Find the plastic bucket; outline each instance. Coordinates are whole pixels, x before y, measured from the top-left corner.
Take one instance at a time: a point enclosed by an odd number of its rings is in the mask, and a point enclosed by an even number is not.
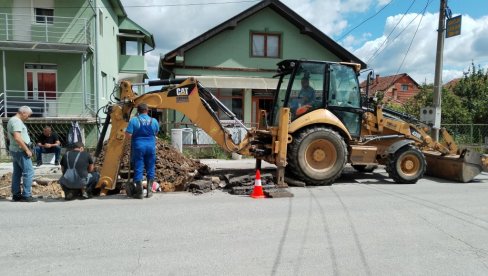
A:
[[[172,129],[171,132],[171,137],[172,145],[175,149],[181,153],[183,149],[183,130],[181,129]]]
[[[191,128],[183,128],[182,131],[182,143],[186,145],[191,144],[193,144],[193,129]]]

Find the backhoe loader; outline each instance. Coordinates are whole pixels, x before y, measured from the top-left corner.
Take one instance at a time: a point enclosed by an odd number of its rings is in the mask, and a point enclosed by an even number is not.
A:
[[[416,183],[429,167],[436,169],[435,175],[462,182],[469,181],[481,172],[481,156],[469,151],[455,157],[456,145],[447,136],[445,145],[432,141],[424,129],[405,120],[406,115],[384,112],[380,105],[369,108],[362,103],[358,80],[360,65],[351,63],[298,60],[285,60],[279,63],[276,76],[279,80],[271,113],[262,112],[257,128],[246,128],[247,134],[240,143],[234,143],[231,135],[218,119],[217,112],[223,112],[245,128],[232,112],[195,78],[150,81],[149,85],[161,85],[162,89],[137,96],[129,81],[121,81],[118,101],[110,105],[97,149],[98,154],[110,121],[111,129],[100,180],[96,186],[106,191],[115,189],[125,138],[124,132],[134,108],[141,103],[146,103],[151,109],[171,109],[179,111],[214,139],[216,143],[226,151],[255,157],[257,166],[264,160],[277,166],[276,179],[278,187],[285,187],[285,166],[287,177],[297,179],[311,185],[330,185],[340,176],[347,162],[359,171],[370,165],[384,164],[390,177],[397,183]],[[439,170],[437,166],[448,166],[454,170],[451,175],[443,175],[444,169]],[[451,166],[452,161],[458,165]]]

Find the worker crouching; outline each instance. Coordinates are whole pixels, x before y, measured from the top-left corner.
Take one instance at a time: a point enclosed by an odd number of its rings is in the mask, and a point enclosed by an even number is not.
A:
[[[94,163],[92,158],[89,153],[84,151],[84,145],[81,141],[74,144],[73,148],[65,153],[61,159],[61,169],[63,174],[59,181],[64,192],[66,201],[74,199],[78,196],[82,199],[88,199],[92,194],[95,186],[99,179],[99,173],[94,171]]]
[[[155,175],[156,147],[156,136],[159,131],[159,123],[148,115],[148,106],[142,103],[137,106],[137,116],[131,118],[126,129],[126,138],[131,139],[131,161],[133,162],[134,172],[134,178],[135,187],[133,184],[129,183],[126,188],[127,195],[139,199],[143,199],[143,188],[142,184],[144,168],[146,172],[147,183],[153,183]],[[147,189],[147,197],[151,197],[151,189]]]

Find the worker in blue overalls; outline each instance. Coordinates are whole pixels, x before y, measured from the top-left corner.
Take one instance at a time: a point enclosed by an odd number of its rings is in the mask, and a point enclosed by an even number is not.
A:
[[[151,189],[155,174],[156,148],[156,136],[159,131],[159,126],[158,121],[148,115],[148,106],[142,103],[137,106],[137,116],[131,118],[126,129],[126,138],[131,138],[131,152],[134,169],[134,177],[133,177],[135,185],[131,184],[126,187],[127,195],[135,198],[142,199],[143,197],[143,191],[142,182],[144,169],[146,170],[147,188],[147,197],[151,196]]]

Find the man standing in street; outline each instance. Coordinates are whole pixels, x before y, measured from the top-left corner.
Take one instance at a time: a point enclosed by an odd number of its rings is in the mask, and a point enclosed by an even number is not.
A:
[[[29,146],[31,142],[26,125],[24,123],[32,114],[31,108],[27,106],[21,106],[18,110],[17,114],[12,117],[8,122],[7,127],[8,137],[10,142],[9,146],[9,150],[13,163],[13,170],[11,191],[13,196],[13,201],[18,201],[33,202],[38,201],[32,197],[32,183],[34,175],[34,170],[31,158],[33,154]],[[21,190],[21,179],[22,181],[23,190]]]
[[[155,174],[156,148],[156,136],[159,131],[159,123],[148,115],[148,106],[142,103],[137,106],[138,115],[130,119],[126,132],[126,138],[131,140],[131,148],[132,160],[134,163],[134,177],[135,187],[131,184],[126,187],[126,191],[128,195],[139,199],[143,199],[143,191],[142,182],[144,168],[146,171],[146,177],[148,185],[147,193],[147,197],[150,197],[152,192],[150,187],[153,182]]]
[[[37,165],[38,167],[42,165],[42,153],[55,153],[55,165],[58,166],[59,164],[59,159],[61,151],[60,141],[57,133],[53,132],[52,131],[51,127],[47,126],[43,129],[43,133],[39,135],[37,141],[37,145],[35,149],[36,155]]]

